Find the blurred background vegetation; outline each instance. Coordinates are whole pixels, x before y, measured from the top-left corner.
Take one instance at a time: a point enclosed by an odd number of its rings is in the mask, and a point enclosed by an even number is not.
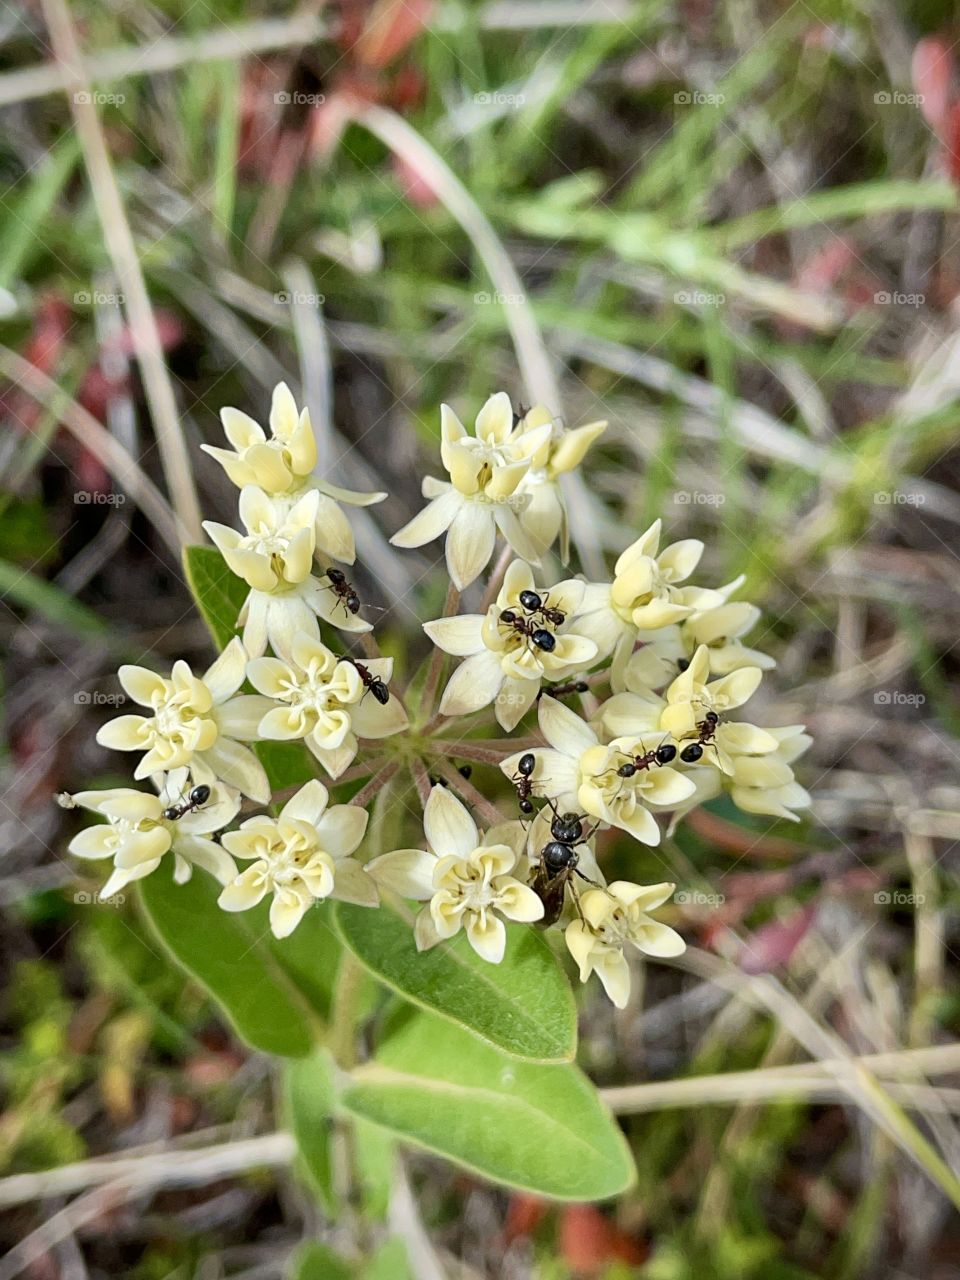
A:
[[[0,618],[5,716],[0,780],[1,1162],[5,1277],[253,1277],[341,1275],[319,1241],[332,1241],[367,1276],[643,1276],[651,1280],[960,1277],[958,967],[960,394],[960,89],[957,11],[938,0],[796,0],[403,2],[306,4],[45,0],[0,14]],[[390,1150],[370,1134],[361,1145],[365,1197],[333,1226],[277,1155],[244,1161],[245,1143],[280,1126],[268,1061],[241,1046],[142,929],[132,900],[103,907],[63,851],[75,823],[53,803],[56,792],[120,780],[92,735],[113,712],[118,661],[208,660],[210,645],[183,583],[177,539],[194,536],[193,484],[204,516],[230,522],[236,495],[198,444],[219,441],[218,407],[231,403],[261,418],[281,377],[310,402],[333,479],[391,495],[356,521],[364,597],[384,607],[384,643],[408,674],[425,653],[416,619],[435,616],[444,590],[425,555],[394,553],[384,538],[418,508],[420,475],[434,472],[440,400],[470,416],[493,388],[547,400],[568,425],[610,419],[573,498],[577,564],[592,575],[658,514],[670,534],[706,540],[705,582],[743,575],[766,620],[748,642],[777,656],[758,723],[806,722],[816,742],[799,775],[816,797],[812,817],[793,828],[711,804],[668,849],[685,895],[672,921],[716,963],[682,973],[650,965],[629,1009],[615,1015],[594,983],[582,993],[581,1060],[621,1113],[641,1174],[620,1203],[559,1208],[490,1188],[423,1157],[406,1157],[396,1183]],[[842,1053],[882,1056],[858,1100],[828,1064]],[[663,878],[644,852],[614,844],[609,857],[635,880]],[[127,1183],[97,1165],[48,1176],[54,1167],[123,1155],[137,1166]],[[776,997],[763,1008],[750,999],[759,974]]]

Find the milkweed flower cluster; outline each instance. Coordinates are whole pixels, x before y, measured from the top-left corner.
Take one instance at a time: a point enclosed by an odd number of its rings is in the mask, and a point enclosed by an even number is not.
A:
[[[384,895],[418,905],[411,931],[419,951],[462,942],[489,964],[504,961],[511,929],[557,929],[583,981],[595,973],[617,1007],[630,999],[630,953],[666,958],[683,951],[681,934],[651,913],[667,905],[674,883],[605,882],[597,839],[606,832],[654,849],[685,812],[725,792],[746,812],[794,819],[809,800],[792,769],[810,741],[801,726],[763,727],[739,716],[773,661],[746,641],[761,617],[755,605],[736,598],[742,579],[714,588],[693,583],[705,547],[694,538],[665,544],[658,520],[619,555],[609,582],[550,571],[545,556],[557,544],[565,561],[569,535],[560,478],[579,466],[606,424],[567,428],[542,406],[516,411],[505,392],[489,397],[469,432],[448,405],[440,410],[440,456],[448,478],[423,481],[428,505],[391,538],[396,547],[415,547],[443,535],[452,591],[445,615],[422,624],[435,649],[403,694],[394,684],[394,659],[382,656],[347,570],[355,559],[355,540],[341,505],[368,506],[386,495],[352,493],[316,475],[318,451],[310,417],[283,383],[274,392],[267,430],[235,408],[220,414],[230,448],[203,445],[239,490],[237,525],[204,524],[226,567],[248,588],[229,643],[201,675],[180,658],[167,673],[132,664],[119,668],[119,684],[137,708],[102,725],[97,741],[110,750],[136,754],[134,786],[82,791],[63,801],[98,818],[68,846],[79,858],[111,861],[105,897],[169,864],[178,885],[198,870],[211,878],[222,910],[241,913],[266,903],[272,934],[285,939],[327,898],[375,909]],[[407,785],[419,795],[424,820],[406,847],[384,849],[369,810],[405,821]],[[291,744],[317,776],[286,791],[270,773],[270,743]],[[458,614],[459,595],[485,571],[500,541],[500,555],[480,608]],[[469,780],[471,763],[499,766],[506,778],[484,792]],[[525,723],[522,742],[507,737]]]

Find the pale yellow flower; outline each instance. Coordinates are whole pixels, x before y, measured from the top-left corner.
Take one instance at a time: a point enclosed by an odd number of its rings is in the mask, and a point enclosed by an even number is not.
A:
[[[646,914],[664,903],[674,891],[675,885],[668,883],[651,886],[643,886],[624,881],[615,881],[604,889],[589,889],[581,897],[582,919],[573,920],[565,929],[565,939],[570,952],[579,967],[580,979],[584,983],[594,971],[600,979],[609,997],[617,1008],[625,1008],[630,991],[630,971],[623,952],[624,945],[629,944],[645,954],[657,957],[674,957],[685,951],[685,944],[679,933]]]
[[[225,433],[234,451],[203,444],[201,448],[217,460],[237,487],[255,486],[267,493],[294,502],[308,490],[315,490],[318,495],[315,519],[315,541],[317,549],[328,557],[346,563],[354,563],[355,548],[352,530],[338,504],[364,506],[384,500],[385,493],[358,493],[333,485],[312,475],[317,466],[317,448],[308,408],[298,411],[294,397],[285,383],[280,383],[273,392],[269,423],[271,433],[269,438],[259,424],[246,414],[234,408],[223,408],[220,414]]]
[[[450,577],[459,589],[465,588],[483,571],[492,556],[498,529],[517,555],[538,563],[538,549],[522,528],[517,515],[531,500],[517,490],[539,442],[549,440],[551,428],[548,422],[533,431],[526,443],[527,456],[520,456],[513,441],[513,413],[508,395],[501,392],[489,398],[476,418],[475,435],[470,436],[451,407],[441,406],[441,458],[451,480],[442,482],[429,477],[423,481],[423,494],[431,502],[390,539],[399,547],[418,547],[446,533],[445,553]]]
[[[812,801],[809,793],[795,781],[791,763],[807,749],[812,741],[800,724],[781,728],[773,728],[763,731],[777,742],[776,750],[772,753],[754,754],[743,752],[733,757],[729,787],[731,797],[740,808],[747,812],[799,821],[799,816],[793,810],[808,807]]]
[[[756,690],[762,680],[762,670],[757,667],[740,667],[715,681],[710,681],[710,657],[707,645],[700,645],[686,670],[676,677],[667,689],[665,696],[667,706],[660,719],[660,726],[678,740],[695,736],[706,712],[711,711],[722,717],[748,700]]]
[[[252,863],[224,888],[217,902],[225,911],[236,912],[252,909],[268,895],[272,895],[269,916],[271,930],[277,939],[289,936],[313,903],[332,897],[364,906],[377,906],[378,898],[376,887],[359,862],[351,856],[364,838],[368,817],[366,811],[353,805],[336,805],[327,809],[328,793],[323,784],[314,779],[303,786],[285,805],[276,819],[263,815],[246,820],[236,832],[228,832],[221,838],[226,849],[237,858]]]
[[[137,780],[187,766],[195,781],[209,783],[218,779],[263,804],[270,799],[270,788],[264,769],[251,750],[240,743],[257,739],[259,721],[272,704],[259,695],[236,695],[245,677],[247,655],[240,640],[235,638],[201,678],[196,676],[184,660],[176,661],[168,679],[140,666],[125,665],[119,669],[118,678],[127,695],[135,702],[149,709],[150,714],[124,714],[102,725],[96,736],[99,743],[109,749],[145,752],[133,774]]]
[[[229,568],[252,588],[239,614],[245,647],[252,658],[264,653],[269,642],[275,653],[289,657],[294,637],[302,631],[319,637],[318,616],[342,630],[354,632],[370,631],[371,625],[342,608],[330,586],[312,576],[317,511],[320,495],[314,490],[306,493],[292,505],[271,497],[254,485],[242,489],[238,508],[246,533],[242,534],[222,524],[206,521],[203,526],[222,554]]]
[[[259,724],[259,736],[269,740],[302,740],[331,776],[337,778],[350,764],[358,751],[358,737],[378,740],[406,728],[407,718],[400,700],[393,695],[385,706],[369,696],[355,664],[337,656],[314,636],[302,633],[293,639],[291,661],[267,657],[250,660],[247,671],[250,682],[265,697],[267,708]],[[387,659],[365,659],[363,664],[374,676],[388,683],[392,675],[393,660]]]
[[[530,535],[541,554],[552,546],[560,534],[561,540],[561,558],[567,559],[568,538],[566,509],[559,477],[580,465],[589,447],[607,427],[606,421],[598,421],[573,429],[566,429],[543,405],[536,405],[525,414],[515,428],[511,440],[519,456],[530,456],[530,466],[518,486],[518,494],[529,496],[530,502],[520,511],[520,521],[524,531]],[[550,424],[550,434],[547,440],[541,440],[541,429],[544,424]]]
[[[465,658],[445,688],[439,711],[446,716],[466,715],[494,702],[497,721],[508,731],[514,728],[537,697],[543,680],[560,681],[590,665],[597,653],[594,642],[578,635],[575,618],[585,589],[582,580],[567,580],[549,588],[536,588],[531,567],[520,559],[508,566],[499,595],[486,613],[443,618],[424,624],[424,629],[438,647],[451,654]],[[519,597],[531,592],[540,598],[542,609],[529,609]],[[503,612],[511,613],[524,629],[502,619]],[[564,620],[558,621],[557,610]]]
[[[616,563],[613,583],[588,584],[582,605],[581,633],[595,640],[601,656],[631,649],[639,631],[653,631],[679,622],[697,611],[723,602],[719,592],[680,586],[696,568],[704,549],[703,543],[694,539],[683,540],[658,551],[662,521],[656,520],[645,533],[623,552]]]
[[[217,843],[207,837],[232,821],[239,809],[238,792],[213,783],[209,800],[202,806],[173,821],[162,816],[168,807],[182,803],[190,787],[187,769],[178,769],[167,775],[159,796],[129,788],[82,791],[70,797],[74,803],[104,817],[104,822],[85,829],[72,838],[67,851],[83,859],[113,859],[113,871],[99,895],[107,899],[130,883],[143,878],[158,868],[165,854],[172,850],[175,860],[174,879],[178,884],[188,881],[195,865],[209,872],[223,885],[237,873],[232,859]]]
[[[592,727],[556,699],[543,697],[539,704],[539,725],[550,747],[532,750],[535,762],[531,778],[534,794],[553,798],[560,808],[575,809],[628,832],[636,839],[651,846],[659,844],[662,833],[651,809],[664,811],[681,805],[695,790],[689,779],[673,767],[656,765],[637,769],[627,777],[619,771],[644,749],[640,740],[627,737],[603,744]],[[528,753],[521,750],[500,763],[508,779],[514,777],[521,756]]]
[[[465,929],[471,947],[485,960],[497,964],[503,959],[507,933],[502,918],[530,923],[543,917],[543,904],[533,890],[510,874],[516,869],[520,855],[515,844],[482,841],[469,811],[443,785],[432,789],[424,810],[424,830],[429,850],[405,849],[381,855],[367,864],[367,870],[380,885],[408,898],[429,903],[418,915],[414,931],[418,950],[427,949]],[[505,824],[487,833],[486,840],[506,841],[510,834]],[[519,824],[508,824],[511,831]]]

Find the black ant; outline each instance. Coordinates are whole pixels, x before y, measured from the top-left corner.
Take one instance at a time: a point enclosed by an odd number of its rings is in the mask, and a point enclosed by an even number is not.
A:
[[[499,616],[500,622],[511,627],[529,640],[544,652],[552,652],[556,646],[556,639],[552,632],[545,629],[536,627],[532,620],[521,617],[513,610],[502,610]]]
[[[539,927],[545,928],[555,923],[563,910],[566,887],[574,874],[592,884],[591,880],[578,869],[579,856],[575,847],[591,837],[599,824],[584,834],[582,816],[575,813],[559,813],[552,801],[548,801],[554,814],[551,824],[551,839],[540,852],[540,861],[530,885],[544,905],[544,915],[537,923]],[[575,901],[576,892],[571,883]]]
[[[638,771],[651,768],[655,764],[661,767],[668,764],[677,756],[677,748],[671,744],[663,743],[657,749],[645,750],[640,754],[635,755],[617,769],[619,777],[626,778],[634,776]]]
[[[469,763],[458,767],[458,771],[465,780],[469,779],[472,773],[472,767]],[[446,787],[449,785],[448,781],[442,777],[430,775],[429,778],[431,785],[436,786],[440,785]]]
[[[360,612],[361,602],[359,595],[342,570],[335,568],[327,568],[326,573],[330,586],[347,613],[356,615]]]
[[[192,788],[186,801],[169,807],[163,810],[162,817],[168,821],[175,821],[200,807],[210,799],[211,789],[207,784],[201,784]]]
[[[518,403],[517,409],[513,412],[512,417],[513,421],[512,424],[515,429],[523,419],[527,416],[529,409],[521,403]]]
[[[535,767],[535,756],[531,753],[526,753],[519,758],[517,769],[511,780],[517,792],[518,806],[521,812],[528,815],[534,812],[534,806],[530,799],[533,783],[531,776]]]
[[[585,693],[589,691],[589,686],[587,682],[583,680],[579,680],[551,686],[546,689],[541,688],[537,694],[537,701],[546,693],[553,698],[561,698],[572,693]]]
[[[703,721],[697,725],[697,741],[691,743],[680,751],[680,758],[684,763],[693,764],[701,759],[706,745],[715,745],[712,741],[716,733],[719,720],[718,714],[713,710],[705,712]]]
[[[526,611],[533,615],[540,614],[547,621],[557,627],[563,624],[565,620],[565,614],[560,610],[549,605],[549,597],[545,600],[535,591],[528,589],[520,592],[519,601]]]
[[[386,683],[361,662],[348,655],[344,655],[341,660],[349,662],[355,667],[362,682],[368,692],[372,693],[376,701],[382,705],[386,705],[390,697],[389,689]]]

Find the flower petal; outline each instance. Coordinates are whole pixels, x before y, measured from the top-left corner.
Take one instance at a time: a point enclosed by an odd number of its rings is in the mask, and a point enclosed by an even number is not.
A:
[[[424,831],[431,850],[439,857],[454,855],[466,858],[478,847],[480,842],[476,824],[467,809],[446,787],[438,785],[432,788],[424,810]]]
[[[445,548],[447,565],[454,583],[458,589],[462,590],[475,580],[487,565],[493,554],[496,537],[496,527],[490,505],[476,501],[469,501],[461,505],[447,533]]]
[[[439,710],[443,715],[452,717],[472,713],[490,704],[496,698],[504,679],[499,657],[485,649],[462,662],[452,676],[445,687]]]
[[[480,652],[484,647],[481,632],[484,616],[477,614],[466,614],[427,622],[423,624],[423,629],[437,647],[451,655],[459,657],[468,657]]]
[[[433,872],[436,865],[436,857],[425,851],[405,848],[380,855],[366,864],[365,869],[379,885],[406,898],[427,902],[433,895]]]
[[[391,544],[402,548],[418,547],[439,537],[448,530],[458,513],[464,500],[461,494],[451,488],[430,501],[428,505],[390,538]]]

